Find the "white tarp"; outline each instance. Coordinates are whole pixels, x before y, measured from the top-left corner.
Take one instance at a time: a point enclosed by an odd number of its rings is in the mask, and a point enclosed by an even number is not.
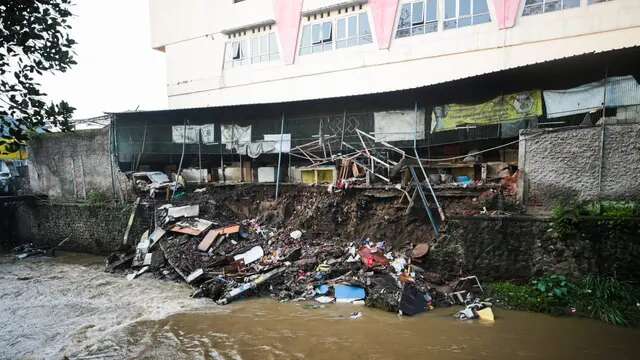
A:
[[[264,140],[263,143],[267,143],[271,146],[264,145],[263,149],[265,153],[277,153],[281,152],[286,153],[290,152],[291,142],[291,134],[282,134],[282,136],[279,134],[265,134],[263,137]]]
[[[177,143],[197,144],[199,139],[200,126],[192,125],[188,125],[186,126],[182,125],[172,126],[172,142]]]
[[[374,125],[375,137],[377,141],[399,141],[414,140],[414,135],[417,140],[423,140],[425,137],[425,112],[423,108],[418,111],[417,129],[416,126],[416,115],[414,110],[387,111],[374,113]]]
[[[211,145],[215,144],[215,138],[214,140],[215,130],[215,126],[216,125],[212,124],[201,125],[200,132],[201,130],[202,143],[206,145]]]
[[[233,125],[221,125],[221,131],[222,143],[227,145],[242,144],[246,144],[251,142],[251,126],[241,127],[243,126]]]
[[[546,90],[543,92],[546,108],[548,118],[554,118],[590,112],[601,108],[605,94],[604,89],[604,80],[579,86],[574,88],[562,90]],[[634,105],[640,104],[640,86],[632,76],[621,76],[607,79],[606,99],[607,107],[616,107]]]
[[[196,125],[186,125],[186,137],[185,135],[185,125],[177,125],[172,127],[172,142],[181,144],[184,142],[188,144],[197,144],[199,141],[199,136],[201,136],[201,140],[203,144],[208,145],[215,144],[214,136],[215,132],[215,124],[207,124],[202,126]],[[186,138],[186,142],[184,139]]]

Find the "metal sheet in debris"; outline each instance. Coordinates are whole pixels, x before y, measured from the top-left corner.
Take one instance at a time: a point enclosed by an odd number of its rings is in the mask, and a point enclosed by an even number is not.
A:
[[[203,232],[207,230],[213,223],[209,221],[201,219],[195,218],[197,219],[192,219],[187,221],[183,221],[176,224],[169,231],[180,233],[196,236],[198,236]]]
[[[149,249],[152,249],[159,240],[166,234],[165,230],[159,227],[157,227],[149,236],[149,240],[150,244]]]
[[[183,217],[195,217],[199,215],[199,205],[189,205],[187,206],[177,207],[173,207],[168,209],[168,216],[169,216],[175,219]]]

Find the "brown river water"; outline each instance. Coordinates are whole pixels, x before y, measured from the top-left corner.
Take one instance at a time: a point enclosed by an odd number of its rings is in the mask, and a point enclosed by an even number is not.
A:
[[[191,290],[186,286],[143,277],[129,282],[122,276],[102,273],[102,258],[73,254],[64,254],[56,258],[34,258],[18,261],[8,256],[0,257],[0,359],[115,359],[471,359],[637,359],[640,330],[615,327],[593,320],[574,318],[557,318],[544,315],[495,309],[496,323],[461,322],[451,316],[458,308],[441,309],[410,318],[354,305],[328,305],[320,308],[301,303],[282,304],[269,299],[244,300],[221,308],[206,299],[190,299]],[[362,317],[353,321],[348,315],[357,311],[362,312]]]

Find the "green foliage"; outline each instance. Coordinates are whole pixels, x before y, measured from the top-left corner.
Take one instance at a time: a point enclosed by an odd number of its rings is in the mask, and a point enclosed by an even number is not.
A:
[[[638,290],[624,283],[618,281],[612,278],[593,276],[591,275],[584,278],[578,283],[575,303],[577,311],[583,315],[617,325],[624,326],[634,325],[640,323],[640,309],[637,302],[640,298]]]
[[[41,91],[37,78],[45,73],[66,72],[75,62],[72,49],[76,42],[69,37],[71,11],[71,0],[32,0],[18,1],[0,0],[0,138],[14,138],[20,141],[28,140],[28,132],[49,125],[65,130],[71,130],[70,122],[74,108],[65,102],[47,104],[44,100],[47,95]]]
[[[579,315],[601,320],[618,326],[635,326],[640,324],[640,309],[638,303],[640,299],[640,293],[638,289],[612,278],[590,275],[576,282],[571,282],[561,275],[549,275],[532,281],[529,285],[518,285],[508,282],[498,282],[488,286],[490,296],[496,299],[498,304],[510,309],[538,312],[560,315],[570,313],[572,308]]]
[[[87,194],[87,202],[91,205],[96,206],[105,204],[108,200],[108,196],[105,193],[96,191],[92,191]]]
[[[544,302],[551,307],[565,307],[569,300],[569,292],[574,290],[574,285],[567,281],[566,277],[559,275],[549,275],[547,276],[533,280],[531,283],[534,289],[538,292],[538,296],[544,298]]]

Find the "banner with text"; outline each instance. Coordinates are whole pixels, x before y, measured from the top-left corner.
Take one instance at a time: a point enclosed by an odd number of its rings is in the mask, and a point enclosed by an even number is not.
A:
[[[541,91],[535,90],[501,96],[483,103],[473,105],[459,104],[452,104],[434,107],[432,115],[432,121],[431,132],[445,131],[474,126],[480,126],[514,122],[529,118],[534,118],[543,115]]]

